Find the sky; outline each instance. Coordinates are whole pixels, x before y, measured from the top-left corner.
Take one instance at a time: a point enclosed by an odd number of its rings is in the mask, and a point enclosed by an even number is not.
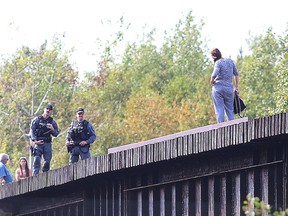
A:
[[[0,57],[4,58],[12,54],[23,45],[37,50],[47,39],[50,43],[54,35],[61,35],[66,47],[69,48],[74,47],[75,51],[70,61],[77,67],[80,72],[95,70],[97,66],[97,51],[96,38],[106,39],[117,28],[107,24],[109,19],[114,25],[123,15],[125,24],[130,23],[130,29],[127,38],[131,42],[136,40],[143,30],[144,25],[149,30],[155,27],[156,31],[156,41],[162,41],[164,30],[168,31],[175,27],[178,21],[184,18],[190,10],[198,23],[202,19],[205,24],[201,35],[207,40],[208,49],[216,47],[220,49],[224,57],[236,58],[241,46],[246,51],[246,39],[251,35],[264,34],[270,26],[277,33],[283,35],[288,23],[288,0],[243,0],[239,1],[227,0],[220,0],[216,1],[208,0],[103,0],[24,0],[1,0],[0,5]]]

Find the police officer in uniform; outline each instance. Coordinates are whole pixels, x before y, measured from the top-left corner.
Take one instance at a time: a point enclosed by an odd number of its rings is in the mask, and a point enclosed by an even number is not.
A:
[[[52,156],[52,136],[57,137],[59,133],[58,127],[56,122],[51,116],[53,110],[53,106],[49,103],[44,109],[44,111],[42,115],[34,118],[31,123],[30,130],[30,136],[31,140],[35,143],[33,150],[34,159],[33,168],[33,175],[37,175],[39,173],[42,155],[43,155],[44,163],[42,169],[43,172],[47,172],[50,168],[50,163]]]
[[[83,108],[79,108],[76,110],[76,114],[77,120],[73,121],[70,126],[67,133],[66,139],[66,143],[68,150],[69,154],[70,152],[69,164],[78,162],[80,156],[82,160],[84,160],[88,158],[90,158],[90,149],[89,151],[90,146],[96,139],[96,133],[92,124],[86,120],[84,118],[84,113],[85,113]]]

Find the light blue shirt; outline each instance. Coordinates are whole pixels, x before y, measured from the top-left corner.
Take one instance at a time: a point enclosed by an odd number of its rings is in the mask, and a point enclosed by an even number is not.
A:
[[[13,180],[12,174],[10,172],[6,166],[6,165],[1,162],[0,163],[0,178],[3,178],[4,179],[6,183],[11,183]]]
[[[233,88],[233,75],[236,76],[238,76],[238,72],[236,67],[234,63],[231,59],[227,58],[223,58],[225,59],[220,59],[217,61],[216,61],[213,72],[211,76],[212,77],[216,77],[214,85],[216,84],[218,87],[218,85],[224,87],[229,87]]]

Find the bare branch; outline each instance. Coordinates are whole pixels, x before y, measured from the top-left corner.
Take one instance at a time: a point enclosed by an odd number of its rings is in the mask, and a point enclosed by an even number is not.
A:
[[[52,74],[50,78],[50,80],[48,88],[39,105],[37,109],[34,114],[38,113],[40,109],[42,106],[42,105],[46,99],[53,83],[54,74]]]

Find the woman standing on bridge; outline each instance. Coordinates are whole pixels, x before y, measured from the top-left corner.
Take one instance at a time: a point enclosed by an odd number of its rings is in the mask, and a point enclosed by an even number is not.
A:
[[[31,171],[28,167],[27,159],[25,157],[21,157],[19,160],[19,167],[16,169],[15,173],[15,177],[16,181],[17,181],[30,177],[28,176],[32,176],[32,172]]]
[[[229,58],[223,58],[221,53],[218,48],[214,48],[211,52],[212,57],[214,61],[214,68],[213,72],[211,76],[210,82],[212,86],[212,95],[217,121],[219,123],[224,121],[224,111],[229,121],[234,119],[234,111],[233,104],[234,100],[233,81],[233,75],[235,78],[235,90],[239,93],[238,86],[239,80],[238,73],[237,69],[233,61]]]

